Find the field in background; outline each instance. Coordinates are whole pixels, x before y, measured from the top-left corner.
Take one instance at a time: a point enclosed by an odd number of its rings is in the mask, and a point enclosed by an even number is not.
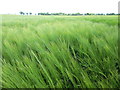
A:
[[[118,39],[118,25],[117,16],[21,16],[7,15],[3,15],[2,30],[2,67],[3,71],[2,76],[2,87],[7,88],[64,88],[68,88],[72,87],[77,88],[113,88],[120,87],[120,61],[118,58],[118,43],[117,45]]]

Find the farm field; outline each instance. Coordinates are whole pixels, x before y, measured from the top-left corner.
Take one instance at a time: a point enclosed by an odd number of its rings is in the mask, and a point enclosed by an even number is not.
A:
[[[2,66],[2,80],[1,80],[3,88],[120,88],[120,61],[118,58],[118,16],[34,16],[12,15],[3,15],[2,18],[2,62],[1,60]]]

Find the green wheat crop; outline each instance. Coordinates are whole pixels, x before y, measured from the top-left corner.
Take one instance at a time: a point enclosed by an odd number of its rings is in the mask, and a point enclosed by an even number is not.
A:
[[[120,61],[118,58],[118,35],[117,16],[31,16],[3,15],[2,18],[2,62],[1,60],[2,66],[2,80],[1,80],[3,88],[120,88]]]

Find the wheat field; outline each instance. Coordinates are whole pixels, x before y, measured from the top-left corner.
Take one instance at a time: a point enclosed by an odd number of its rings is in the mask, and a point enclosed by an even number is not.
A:
[[[0,81],[2,84],[2,88],[120,88],[120,59],[118,59],[118,21],[117,16],[37,16],[31,15],[33,16],[15,15],[3,15],[2,18],[2,61],[1,59],[2,67],[2,80]]]

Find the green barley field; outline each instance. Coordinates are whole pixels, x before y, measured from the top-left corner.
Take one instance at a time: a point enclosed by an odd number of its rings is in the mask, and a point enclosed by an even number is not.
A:
[[[118,16],[39,16],[9,15],[3,15],[2,18],[2,61],[1,59],[2,67],[2,80],[0,81],[2,84],[2,88],[120,88],[120,59],[118,59]]]

